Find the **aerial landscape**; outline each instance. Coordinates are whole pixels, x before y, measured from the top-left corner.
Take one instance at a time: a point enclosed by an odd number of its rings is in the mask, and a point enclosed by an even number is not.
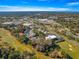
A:
[[[79,59],[79,6],[79,1],[77,0],[7,0],[3,1],[1,0],[0,3],[0,59]]]

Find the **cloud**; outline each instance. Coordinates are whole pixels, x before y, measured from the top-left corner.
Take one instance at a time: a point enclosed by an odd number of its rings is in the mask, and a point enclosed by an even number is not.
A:
[[[43,2],[49,2],[54,1],[56,0],[37,0]]]
[[[67,8],[54,8],[50,7],[52,8],[48,8],[49,10],[58,11],[69,11],[71,9]]]
[[[36,1],[47,2],[58,1],[63,1],[61,0],[38,0]]]
[[[67,8],[60,8],[48,7],[35,7],[25,6],[27,7],[23,6],[0,6],[0,11],[69,11],[71,9]]]
[[[40,1],[50,1],[48,0],[37,0]]]
[[[27,4],[29,2],[23,1],[22,2],[22,3]]]
[[[70,2],[72,3],[67,3],[67,6],[74,6],[79,5],[79,2]]]

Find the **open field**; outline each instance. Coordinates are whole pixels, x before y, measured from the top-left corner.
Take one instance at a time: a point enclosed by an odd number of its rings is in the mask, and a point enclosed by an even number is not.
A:
[[[66,41],[64,42],[58,43],[62,50],[66,52],[68,54],[74,59],[79,59],[79,46],[76,46],[70,42]]]
[[[0,28],[0,36],[2,40],[2,41],[6,42],[17,50],[21,52],[26,51],[31,52],[29,53],[34,53],[32,52],[36,53],[36,55],[37,59],[52,59],[48,57],[41,53],[36,51],[36,50],[31,47],[33,46],[23,44],[19,42],[16,38],[11,35],[9,31],[2,28]]]

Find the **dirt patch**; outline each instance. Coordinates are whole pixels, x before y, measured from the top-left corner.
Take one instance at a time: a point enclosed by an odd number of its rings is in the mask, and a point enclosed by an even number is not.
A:
[[[2,38],[1,35],[0,38]]]
[[[72,51],[72,48],[69,48],[70,51]]]

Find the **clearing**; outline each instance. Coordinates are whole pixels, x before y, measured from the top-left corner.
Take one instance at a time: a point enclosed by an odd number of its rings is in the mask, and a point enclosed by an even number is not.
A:
[[[66,52],[68,54],[74,59],[79,59],[79,47],[74,45],[75,44],[70,43],[72,42],[65,41],[65,42],[58,43],[62,50]]]

